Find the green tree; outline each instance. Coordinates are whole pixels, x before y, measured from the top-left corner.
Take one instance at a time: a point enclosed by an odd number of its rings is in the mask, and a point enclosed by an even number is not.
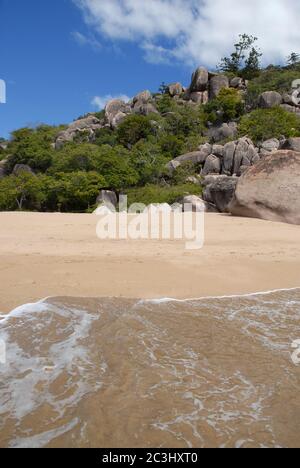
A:
[[[31,174],[24,172],[17,176],[11,175],[0,180],[0,210],[22,210],[24,209],[29,210],[39,210],[44,200],[44,196],[43,187],[39,178]]]
[[[139,177],[137,172],[134,167],[130,158],[130,153],[125,148],[118,146],[114,148],[107,146],[102,146],[100,155],[95,162],[94,170],[103,175],[107,183],[107,187],[112,189],[118,191],[124,188],[132,186],[138,183]]]
[[[100,189],[106,186],[106,180],[100,175],[95,172],[88,172],[76,171],[78,172],[65,173],[57,174],[54,178],[52,177],[43,176],[43,185],[45,193],[43,206],[44,210],[57,211],[86,212],[95,205]]]
[[[55,152],[53,158],[52,165],[48,172],[49,174],[53,174],[63,172],[90,171],[94,170],[97,159],[100,157],[101,151],[99,147],[95,145],[87,143],[78,144],[74,143],[68,143],[60,150]]]
[[[259,67],[259,59],[261,56],[260,52],[254,47],[255,42],[259,39],[251,35],[243,34],[239,36],[239,41],[234,45],[235,51],[228,57],[223,57],[218,67],[221,71],[236,74],[234,75],[238,74],[244,66],[248,67],[248,71],[253,70],[254,65]],[[247,58],[247,52],[251,49],[250,53]]]
[[[300,54],[293,52],[287,57],[287,64],[290,66],[294,66],[300,63]]]
[[[54,153],[53,144],[57,135],[61,128],[42,125],[35,129],[23,128],[12,133],[12,138],[8,145],[6,152],[8,156],[8,169],[11,171],[16,164],[24,164],[28,165],[37,172],[44,172],[51,166]]]
[[[245,66],[241,73],[244,78],[249,80],[259,76],[260,72],[260,60],[262,56],[261,52],[259,51],[254,47],[252,47],[248,57],[245,62]]]
[[[181,139],[184,139],[193,135],[201,136],[205,130],[205,115],[202,109],[197,106],[188,106],[177,106],[175,111],[167,115],[164,120],[163,127],[165,132],[178,137]]]
[[[161,151],[161,152],[166,158],[170,159],[170,160],[175,158],[181,154],[183,154],[182,152],[184,143],[183,139],[175,135],[165,133],[161,135],[162,136],[158,139],[158,143],[160,147]]]
[[[130,160],[133,166],[139,177],[138,182],[139,185],[144,185],[148,183],[157,183],[162,174],[166,164],[170,158],[166,157],[162,152],[160,145],[158,143],[147,141],[139,141],[133,148],[130,155]]]
[[[167,94],[168,92],[168,87],[165,82],[162,82],[159,88],[159,93],[162,94]]]
[[[127,148],[129,148],[136,144],[139,140],[143,139],[147,139],[153,132],[153,126],[149,117],[138,115],[130,115],[120,124],[117,130],[117,136],[118,142]]]
[[[207,120],[213,123],[220,121],[222,122],[226,122],[234,120],[240,117],[245,111],[245,104],[241,94],[238,90],[231,88],[223,88],[217,97],[204,106],[204,111],[207,115]]]

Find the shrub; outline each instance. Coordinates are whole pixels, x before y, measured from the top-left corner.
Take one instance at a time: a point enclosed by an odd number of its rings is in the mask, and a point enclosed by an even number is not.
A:
[[[138,185],[144,185],[148,183],[154,183],[158,181],[162,174],[164,170],[166,164],[170,158],[162,153],[160,145],[154,142],[148,141],[139,141],[133,148],[130,154],[130,161],[133,166],[135,170],[138,174],[139,178]]]
[[[134,203],[142,203],[148,205],[155,203],[165,203],[172,204],[179,201],[183,196],[188,195],[201,195],[202,189],[199,185],[189,184],[182,184],[184,185],[170,186],[148,185],[144,187],[131,189],[126,192],[128,196],[128,206]]]
[[[189,135],[184,141],[182,147],[182,152],[181,154],[189,153],[190,152],[197,151],[200,145],[202,145],[208,142],[209,138],[199,135]]]
[[[190,136],[195,135],[199,136],[203,135],[206,129],[205,124],[205,116],[203,112],[199,106],[193,106],[189,105],[179,106],[177,105],[176,109],[177,110],[165,116],[164,127],[165,132],[177,136],[182,139],[184,139]]]
[[[242,117],[239,127],[239,133],[241,137],[247,135],[256,143],[272,138],[280,138],[281,136],[290,137],[300,135],[300,119],[295,114],[290,113],[279,107],[271,109],[258,109]]]
[[[149,117],[138,115],[130,115],[120,124],[117,130],[117,139],[120,144],[126,147],[130,147],[136,144],[139,140],[144,139],[150,136],[153,132],[153,127],[151,123],[151,119]]]
[[[94,144],[99,146],[104,145],[109,145],[113,147],[117,145],[118,142],[116,132],[115,132],[110,128],[105,127],[100,129],[95,132],[95,137]]]
[[[173,112],[176,111],[177,105],[175,101],[167,94],[163,94],[159,96],[158,96],[156,100],[156,105],[158,110],[161,114],[165,114],[169,112]]]
[[[193,176],[200,172],[200,168],[196,168],[198,166],[189,161],[186,161],[179,166],[177,167],[172,176],[172,183],[179,184],[184,184],[189,176]]]
[[[234,120],[240,117],[245,111],[245,104],[241,94],[238,90],[231,88],[227,89],[225,88],[220,91],[218,96],[207,104],[205,105],[204,110],[207,115],[207,119],[213,123],[220,121],[222,122],[226,122]]]
[[[292,84],[294,80],[299,79],[300,69],[300,65],[296,65],[293,67],[288,67],[284,68],[280,67],[270,67],[260,72],[259,76],[249,82],[248,87],[247,97],[246,98],[247,104],[251,105],[251,107],[255,107],[258,102],[258,98],[260,94],[266,91],[276,91],[282,94],[291,90]]]
[[[184,142],[180,137],[173,135],[167,134],[163,134],[165,135],[162,135],[158,142],[162,153],[164,156],[171,160],[182,154],[183,146]]]

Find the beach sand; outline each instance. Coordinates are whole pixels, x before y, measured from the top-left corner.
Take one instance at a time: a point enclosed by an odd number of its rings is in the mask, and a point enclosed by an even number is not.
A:
[[[300,226],[277,223],[254,219],[236,218],[227,215],[205,214],[205,244],[203,250],[185,251],[184,241],[126,240],[100,241],[96,235],[96,226],[98,219],[95,215],[81,214],[5,213],[0,213],[0,312],[5,313],[19,305],[51,296],[154,298],[168,297],[179,298],[243,294],[276,289],[300,287]]]

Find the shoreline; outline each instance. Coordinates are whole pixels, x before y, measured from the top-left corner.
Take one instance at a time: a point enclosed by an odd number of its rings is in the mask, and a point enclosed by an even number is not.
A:
[[[186,301],[190,298],[201,299],[205,298],[263,294],[269,291],[288,289],[298,289],[300,280],[299,276],[300,256],[299,248],[300,226],[291,225],[248,218],[238,218],[216,214],[205,214],[205,246],[199,251],[184,251],[184,241],[156,241],[152,240],[100,241],[95,234],[97,219],[95,215],[32,213],[0,213],[0,313],[4,314],[23,304],[39,302],[42,297],[112,297],[154,301],[169,298]]]
[[[276,293],[294,291],[300,290],[300,285],[299,287],[276,289],[265,291],[261,291],[250,293],[218,296],[205,296],[194,298],[188,298],[180,299],[164,297],[155,299],[150,298],[146,299],[133,298],[122,296],[112,296],[108,297],[102,296],[97,297],[79,296],[51,296],[28,303],[21,304],[10,311],[4,313],[0,311],[0,322],[13,314],[22,313],[22,309],[29,308],[32,313],[31,306],[35,307],[37,305],[53,301],[65,301],[85,299],[88,300],[96,300],[107,299],[105,300],[122,299],[135,302],[137,305],[150,304],[173,303],[180,303],[197,302],[209,300],[228,299],[246,298],[250,297],[271,295]]]

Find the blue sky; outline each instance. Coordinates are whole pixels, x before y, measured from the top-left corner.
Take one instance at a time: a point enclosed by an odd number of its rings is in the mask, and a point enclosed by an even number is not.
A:
[[[101,39],[102,47],[96,48],[87,44],[80,45],[72,33],[90,34],[85,25],[80,10],[69,0],[0,0],[0,16],[1,20],[0,39],[0,51],[1,57],[0,78],[5,80],[7,87],[7,104],[0,104],[0,136],[7,137],[10,131],[23,126],[44,122],[50,124],[70,122],[83,113],[95,110],[91,102],[95,96],[115,95],[124,94],[132,96],[143,88],[148,88],[156,91],[163,80],[171,82],[174,78],[186,81],[190,74],[187,67],[174,69],[168,65],[156,65],[145,62],[142,54],[135,44],[122,44],[122,50],[108,41]]]
[[[192,70],[200,64],[213,68],[220,58],[229,52],[239,33],[256,34],[259,38],[259,44],[264,54],[264,64],[282,62],[291,51],[300,52],[300,2],[296,0],[232,0],[99,0],[0,0],[0,79],[5,80],[7,87],[7,104],[0,104],[0,136],[8,137],[10,131],[27,125],[68,123],[80,115],[97,109],[95,103],[105,102],[103,97],[125,95],[130,97],[145,88],[155,92],[162,81],[168,82],[177,81],[188,84]]]

